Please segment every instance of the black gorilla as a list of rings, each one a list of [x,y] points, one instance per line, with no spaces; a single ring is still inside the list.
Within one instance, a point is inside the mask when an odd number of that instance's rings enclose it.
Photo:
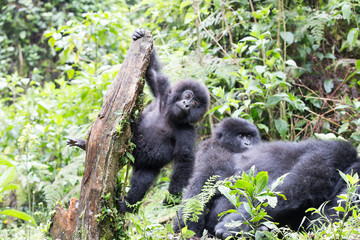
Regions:
[[[179,195],[187,184],[193,170],[195,156],[194,151],[196,136],[196,132],[191,124],[197,121],[204,115],[208,108],[210,99],[208,90],[205,85],[193,80],[182,80],[170,86],[168,78],[160,72],[160,64],[157,59],[155,51],[151,54],[150,62],[145,75],[147,83],[155,97],[154,101],[144,109],[134,130],[134,134],[132,141],[136,146],[133,152],[135,160],[133,167],[133,173],[130,183],[130,189],[125,199],[128,203],[132,205],[141,200],[155,180],[162,167],[173,160],[175,160],[174,168],[171,177],[169,192],[174,195]],[[68,144],[73,146],[77,146],[85,149],[85,140],[69,139]],[[132,38],[136,40],[144,36],[145,31],[140,29],[135,31]],[[125,202],[120,202],[120,211],[133,211],[133,208],[129,208]]]
[[[194,172],[190,180],[186,191],[184,195],[184,199],[190,198],[200,193],[205,183],[211,176],[217,175],[220,177],[216,180],[222,180],[235,174],[235,166],[233,159],[233,154],[243,152],[249,149],[261,141],[257,127],[253,124],[244,119],[230,118],[226,118],[219,123],[214,130],[211,138],[202,142],[196,154]],[[202,234],[204,229],[208,229],[209,233],[214,234],[214,228],[219,219],[218,214],[229,209],[230,202],[223,196],[218,193],[206,204],[203,215],[199,216],[199,220],[196,222],[187,221],[188,229],[194,231],[199,238]],[[184,225],[182,221],[181,210],[179,212],[180,222],[180,226],[175,218],[174,231],[179,232]]]
[[[284,183],[278,186],[276,190],[281,192],[286,196],[287,200],[278,197],[278,203],[275,208],[267,207],[266,210],[273,220],[281,225],[287,225],[294,229],[298,228],[304,216],[310,217],[304,211],[311,207],[318,207],[327,200],[331,202],[326,206],[325,213],[331,213],[331,207],[336,205],[336,196],[344,191],[345,185],[339,174],[338,170],[346,173],[350,173],[352,168],[357,173],[360,169],[360,160],[357,156],[357,153],[350,143],[341,141],[331,141],[307,140],[298,143],[282,142],[263,143],[243,153],[234,155],[234,160],[237,165],[237,175],[240,175],[243,171],[247,171],[254,165],[257,171],[267,171],[269,175],[269,185],[284,174],[289,173],[284,179]],[[239,228],[228,228],[224,225],[233,221],[244,220],[248,215],[242,205],[238,210],[241,214],[236,214],[232,213],[224,217],[215,227],[216,236],[223,239],[231,235],[231,231],[239,231]],[[249,230],[247,224],[240,227],[245,231]]]

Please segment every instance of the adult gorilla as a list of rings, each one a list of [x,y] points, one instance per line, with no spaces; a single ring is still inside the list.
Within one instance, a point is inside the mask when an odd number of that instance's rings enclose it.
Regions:
[[[279,197],[277,206],[275,208],[267,207],[266,210],[268,214],[273,220],[281,225],[287,225],[295,229],[299,227],[307,209],[311,207],[317,208],[326,201],[330,200],[330,204],[326,205],[325,213],[330,214],[332,206],[336,205],[336,196],[344,191],[345,185],[338,171],[350,173],[352,168],[356,172],[360,172],[360,160],[357,156],[357,152],[350,143],[342,141],[331,141],[308,140],[297,143],[281,142],[263,143],[243,153],[234,155],[234,161],[236,162],[238,175],[245,171],[247,171],[254,165],[257,171],[267,171],[269,175],[269,185],[284,174],[289,173],[284,179],[284,183],[278,186],[276,190],[281,192],[286,196],[287,201]],[[224,225],[233,221],[243,220],[249,217],[242,204],[237,213],[232,213],[224,217],[215,227],[216,236],[220,238],[224,239],[241,230],[248,231],[250,226],[244,225],[238,228],[229,228]]]
[[[216,175],[220,177],[216,180],[223,180],[228,177],[230,177],[236,173],[235,165],[233,161],[233,155],[236,153],[241,153],[246,151],[261,142],[261,139],[257,127],[247,120],[238,118],[226,118],[216,125],[211,138],[204,141],[200,144],[199,149],[196,154],[194,172],[189,182],[184,195],[184,199],[189,199],[200,193],[205,184],[210,177]],[[208,230],[210,234],[215,234],[214,229],[219,219],[218,214],[232,207],[230,202],[218,192],[206,205],[202,215],[200,215],[198,221],[194,222],[189,220],[187,223],[188,228],[196,233],[196,236],[201,237],[204,229]],[[179,209],[179,216],[180,224],[175,218],[174,227],[174,231],[179,232],[181,228],[185,226],[182,214],[182,209]]]

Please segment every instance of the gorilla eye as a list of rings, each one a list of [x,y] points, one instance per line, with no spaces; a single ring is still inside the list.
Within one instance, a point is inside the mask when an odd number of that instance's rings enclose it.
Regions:
[[[188,99],[186,100],[192,99],[194,95],[192,91],[189,90],[185,90],[182,94],[183,95],[181,95],[183,99]]]
[[[197,102],[196,101],[192,101],[192,106],[196,107],[197,106]]]

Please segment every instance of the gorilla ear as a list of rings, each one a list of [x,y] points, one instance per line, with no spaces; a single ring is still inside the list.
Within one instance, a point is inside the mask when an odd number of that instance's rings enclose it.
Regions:
[[[220,132],[218,133],[217,134],[217,138],[220,139],[222,138],[222,133]]]

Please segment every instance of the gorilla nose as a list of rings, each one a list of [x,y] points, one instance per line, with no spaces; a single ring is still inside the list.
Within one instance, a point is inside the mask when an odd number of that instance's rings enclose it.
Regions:
[[[244,145],[249,146],[251,145],[251,142],[247,140],[247,141],[244,142]]]
[[[188,101],[184,100],[183,103],[184,108],[187,109],[191,106],[190,105]]]

